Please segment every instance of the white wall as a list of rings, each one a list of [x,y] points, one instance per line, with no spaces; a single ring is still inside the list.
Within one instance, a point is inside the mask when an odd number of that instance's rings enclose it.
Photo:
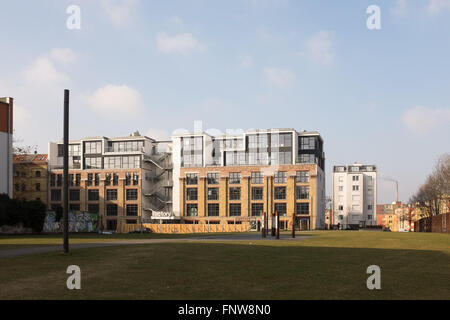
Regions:
[[[332,192],[334,224],[337,225],[339,222],[341,225],[354,224],[359,224],[360,221],[365,221],[365,225],[376,226],[377,183],[377,174],[375,171],[371,172],[363,171],[361,172],[333,172],[333,188]],[[359,185],[359,191],[353,191],[353,185]],[[354,176],[360,177],[358,181],[353,181]],[[343,191],[339,191],[339,186],[343,186]],[[339,220],[339,215],[343,215],[343,220]],[[343,206],[343,210],[339,210],[339,206]],[[371,209],[369,209],[369,205],[373,205]],[[370,215],[372,219],[368,219]]]
[[[181,165],[181,138],[177,137],[174,137],[172,147],[173,175],[173,188],[172,192],[173,204],[173,211],[176,216],[180,216],[181,209],[180,206],[180,182],[179,177],[180,179]]]

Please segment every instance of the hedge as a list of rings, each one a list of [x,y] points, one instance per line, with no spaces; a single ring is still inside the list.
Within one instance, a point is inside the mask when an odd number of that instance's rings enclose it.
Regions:
[[[35,232],[39,233],[42,231],[46,213],[46,205],[39,200],[27,201],[12,199],[11,200],[7,194],[0,194],[0,226],[17,226],[21,224],[26,228],[31,228]]]

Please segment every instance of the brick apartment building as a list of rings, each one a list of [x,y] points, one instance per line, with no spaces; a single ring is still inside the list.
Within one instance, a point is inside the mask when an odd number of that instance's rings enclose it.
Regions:
[[[48,199],[48,179],[47,154],[34,154],[30,155],[14,155],[14,172],[13,185],[14,183],[13,197],[16,199],[30,201],[35,200],[39,200],[46,204]]]
[[[100,218],[99,227],[104,230],[122,232],[126,229],[126,225],[136,226],[145,222],[147,216],[157,212],[172,212],[172,169],[170,153],[158,153],[158,142],[136,132],[127,137],[110,138],[104,137],[93,137],[69,142],[69,210],[93,213],[98,213]],[[48,200],[49,208],[55,210],[62,206],[63,198],[63,142],[49,144],[49,191]]]
[[[186,223],[234,224],[240,221],[253,221],[260,226],[261,216],[263,212],[271,216],[278,212],[282,229],[288,229],[295,220],[296,227],[302,230],[321,229],[325,227],[325,183],[323,141],[318,132],[298,132],[293,129],[273,129],[271,130],[253,130],[241,134],[213,136],[206,133],[197,133],[177,135],[173,137],[174,187],[173,191],[174,211]]]

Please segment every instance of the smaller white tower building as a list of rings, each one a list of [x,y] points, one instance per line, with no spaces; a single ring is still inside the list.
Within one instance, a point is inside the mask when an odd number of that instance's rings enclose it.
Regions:
[[[341,229],[355,229],[370,226],[376,226],[377,186],[377,169],[375,165],[364,165],[357,163],[352,165],[342,166],[334,166],[333,171],[333,185],[332,204],[334,225],[339,225]]]

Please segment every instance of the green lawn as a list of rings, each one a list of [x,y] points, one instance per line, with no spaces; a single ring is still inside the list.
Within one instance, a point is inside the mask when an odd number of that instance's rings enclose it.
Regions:
[[[163,243],[159,244],[96,248],[76,250],[66,256],[56,253],[0,259],[0,299],[450,299],[450,234],[358,232],[311,232],[312,237],[301,241],[264,241]],[[80,266],[82,273],[82,291],[69,291],[66,287],[66,267],[73,264]],[[366,268],[373,264],[381,266],[381,290],[370,291],[366,287]]]
[[[197,237],[214,236],[218,234],[158,234],[154,233],[144,234],[120,234],[104,235],[92,233],[86,234],[70,234],[70,244],[96,243],[101,242],[115,242],[123,240],[161,239],[171,239]],[[36,247],[62,245],[63,241],[63,237],[62,234],[45,234],[43,235],[0,235],[0,251],[18,248]]]

